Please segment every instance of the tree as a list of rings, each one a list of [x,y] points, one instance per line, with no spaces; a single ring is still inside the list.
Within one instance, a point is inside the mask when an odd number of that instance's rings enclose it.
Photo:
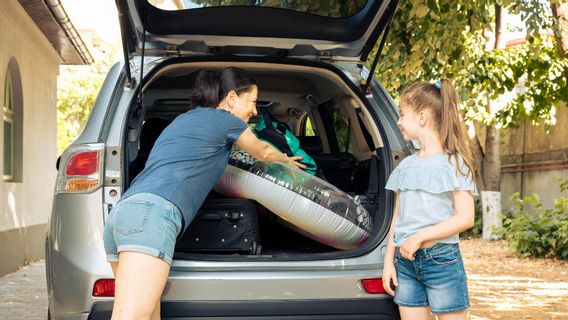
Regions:
[[[568,3],[560,3],[555,1],[551,3],[551,10],[554,18],[556,22],[554,25],[554,35],[556,40],[558,51],[560,57],[564,58],[568,57]],[[565,74],[568,78],[568,69],[565,69]]]
[[[108,47],[99,57],[93,65],[83,66],[64,66],[60,69],[61,74],[58,79],[57,104],[57,151],[60,155],[69,144],[77,138],[85,123],[106,75],[118,53],[118,48]]]
[[[556,33],[556,40],[542,33],[554,26],[556,21],[550,11],[561,7],[563,14],[556,12],[556,17],[566,18],[566,8],[554,2],[549,5],[538,0],[498,1],[463,1],[431,0],[419,1],[402,1],[392,25],[392,33],[383,55],[383,59],[377,71],[377,76],[394,92],[401,90],[404,86],[417,80],[430,80],[442,77],[453,79],[459,89],[465,118],[475,133],[472,137],[471,145],[476,165],[478,187],[483,191],[500,191],[500,161],[499,128],[517,127],[520,122],[529,119],[534,123],[544,123],[546,128],[554,124],[555,107],[568,98],[568,88],[564,71],[568,69],[568,60],[559,54],[566,51],[555,49],[555,45],[564,46],[561,32]],[[527,45],[505,49],[501,38],[504,31],[503,14],[506,9],[520,15],[527,26]],[[500,104],[494,102],[507,93],[512,93],[514,98]],[[486,37],[488,29],[494,36],[493,42]]]

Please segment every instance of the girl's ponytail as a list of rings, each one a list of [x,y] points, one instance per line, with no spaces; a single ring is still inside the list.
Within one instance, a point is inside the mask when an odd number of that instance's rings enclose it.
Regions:
[[[460,165],[456,165],[460,173],[467,176],[471,174],[473,181],[475,177],[471,158],[470,151],[468,147],[466,132],[460,118],[458,107],[458,98],[456,90],[450,81],[446,79],[441,79],[439,83],[439,88],[442,104],[441,112],[440,116],[441,120],[439,126],[439,133],[442,144],[449,154],[454,157],[455,163],[459,164],[458,159],[458,155],[462,156],[463,160],[469,169],[469,172],[461,172]]]
[[[457,165],[458,170],[464,175],[471,175],[473,180],[475,178],[474,171],[468,146],[468,141],[465,130],[461,121],[458,108],[459,100],[455,89],[450,80],[442,79],[434,83],[422,82],[418,82],[411,85],[405,90],[401,96],[400,102],[412,107],[415,112],[419,112],[425,110],[429,110],[432,115],[434,127],[439,137],[445,152],[457,162],[460,155],[469,169],[469,172],[462,172],[460,169],[461,165]]]

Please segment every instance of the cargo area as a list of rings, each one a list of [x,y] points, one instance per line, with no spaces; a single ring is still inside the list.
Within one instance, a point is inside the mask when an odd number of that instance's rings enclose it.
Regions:
[[[269,113],[271,118],[285,125],[298,140],[301,148],[314,160],[318,169],[317,177],[339,189],[366,209],[372,220],[372,232],[369,239],[378,237],[385,223],[381,200],[384,195],[378,184],[383,180],[380,157],[377,149],[382,147],[382,140],[371,115],[364,104],[354,95],[342,77],[329,70],[292,65],[260,63],[253,67],[245,64],[244,69],[251,73],[258,82],[259,92],[257,107],[259,115],[249,120],[249,126],[254,127],[261,117],[261,109]],[[193,224],[177,242],[175,259],[211,259],[256,257],[266,259],[316,259],[341,254],[348,250],[341,250],[312,239],[280,217],[278,212],[273,212],[254,200],[233,198],[212,190]],[[144,113],[137,111],[135,104],[131,106],[125,134],[125,189],[143,168],[154,143],[162,131],[175,117],[196,107],[190,104],[190,85],[196,72],[201,69],[223,67],[218,63],[188,64],[166,65],[150,77],[143,90]],[[256,231],[242,231],[248,228]]]

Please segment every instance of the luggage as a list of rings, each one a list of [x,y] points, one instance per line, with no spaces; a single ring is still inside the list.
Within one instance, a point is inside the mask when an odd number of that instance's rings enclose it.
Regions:
[[[177,240],[176,251],[187,252],[210,253],[237,253],[255,255],[259,255],[261,250],[260,241],[260,235],[257,211],[258,204],[255,201],[244,199],[220,198],[218,199],[207,199],[198,212],[196,217],[182,236]]]

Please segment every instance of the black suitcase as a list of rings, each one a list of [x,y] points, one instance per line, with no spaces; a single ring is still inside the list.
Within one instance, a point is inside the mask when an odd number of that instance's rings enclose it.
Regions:
[[[256,255],[260,254],[260,236],[257,209],[258,204],[254,201],[244,199],[220,198],[218,199],[207,199],[199,210],[197,215],[183,235],[177,240],[176,251],[183,252],[214,253],[238,253]]]

